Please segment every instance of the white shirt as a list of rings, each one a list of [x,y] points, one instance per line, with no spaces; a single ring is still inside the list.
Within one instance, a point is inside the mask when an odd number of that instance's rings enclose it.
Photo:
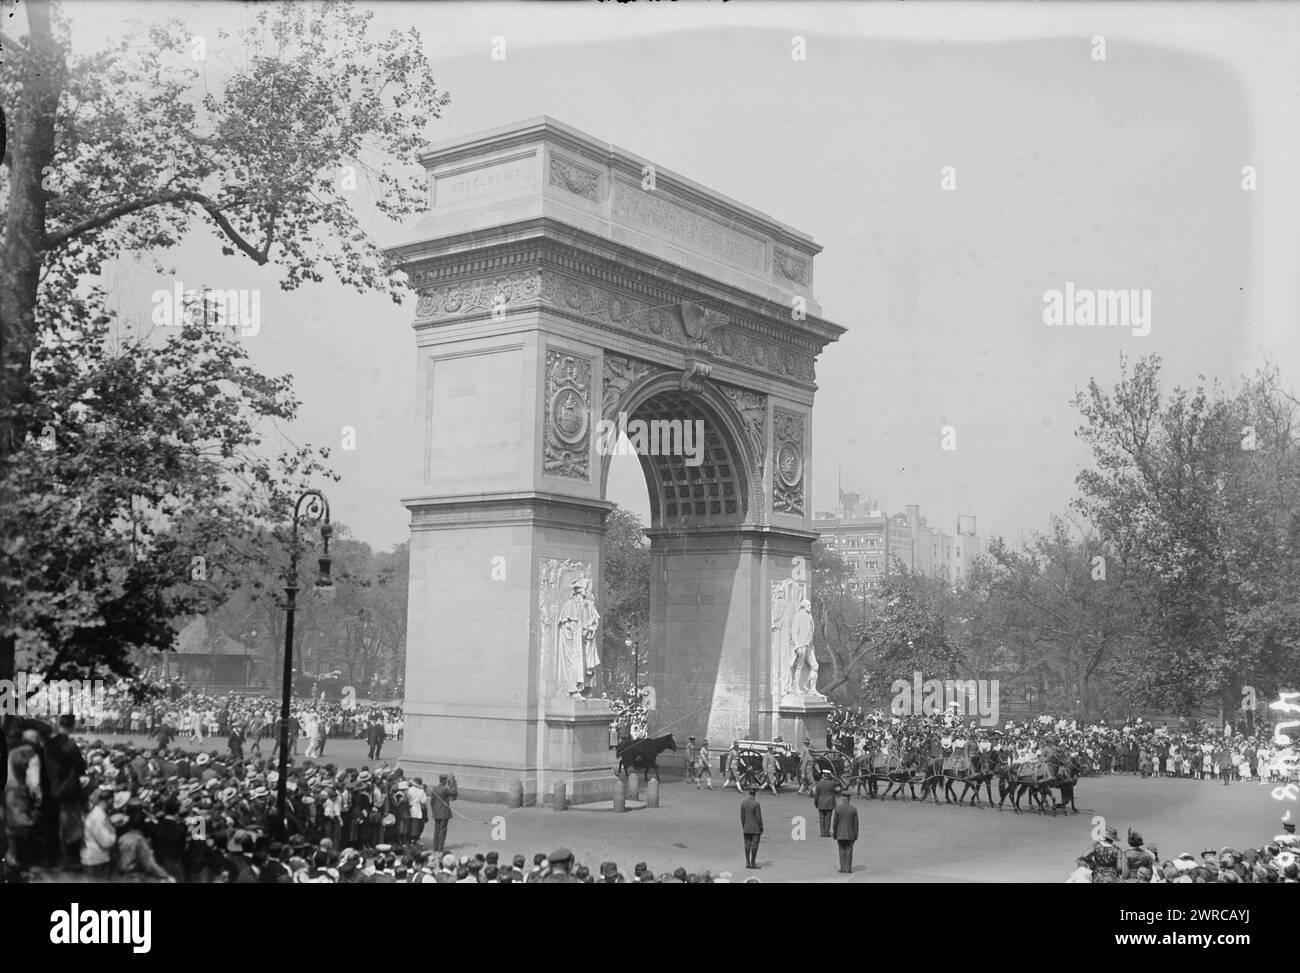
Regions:
[[[408,802],[412,819],[421,819],[425,818],[425,808],[428,802],[428,794],[420,787],[412,785],[407,792]]]
[[[110,851],[116,842],[116,833],[102,805],[97,803],[85,819],[85,834],[80,856],[83,866],[107,864],[111,859]]]

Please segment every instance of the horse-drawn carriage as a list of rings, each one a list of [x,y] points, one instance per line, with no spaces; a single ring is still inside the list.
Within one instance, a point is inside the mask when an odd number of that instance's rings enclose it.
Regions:
[[[776,760],[776,784],[778,788],[787,782],[799,781],[801,757],[783,740],[764,741],[741,740],[734,759],[737,763],[735,776],[743,789],[762,789],[769,786],[768,776],[763,767],[764,754],[771,750]],[[839,787],[847,788],[855,782],[853,759],[838,750],[811,750],[812,762],[812,779],[819,779],[824,772],[829,772]]]
[[[829,773],[838,787],[846,791],[857,782],[856,773],[853,758],[839,750],[812,750],[812,780],[820,779],[824,773]]]
[[[768,741],[742,740],[738,744],[738,749],[730,759],[735,762],[732,769],[742,789],[764,789],[771,784],[763,767],[764,754],[771,750],[776,762],[776,777],[775,784],[778,788],[788,780],[797,778],[799,758],[783,740]]]

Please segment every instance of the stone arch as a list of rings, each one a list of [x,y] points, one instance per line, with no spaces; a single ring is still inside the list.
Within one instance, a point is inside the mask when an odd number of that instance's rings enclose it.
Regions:
[[[706,526],[738,526],[763,522],[762,432],[740,415],[730,399],[711,383],[704,382],[691,389],[682,388],[681,373],[647,374],[606,407],[603,414],[607,421],[616,422],[625,414],[629,423],[658,419],[684,423],[702,419],[705,436],[700,464],[689,465],[682,456],[637,455],[649,492],[652,528],[688,528]],[[601,495],[605,495],[612,456],[602,456],[600,477]]]
[[[518,780],[528,801],[541,801],[563,780],[570,800],[607,799],[616,784],[608,769],[611,704],[557,683],[558,633],[576,578],[600,592],[602,542],[611,505],[605,498],[610,460],[592,442],[601,419],[704,420],[706,453],[698,467],[665,455],[640,457],[651,500],[649,669],[640,685],[656,688],[655,731],[706,734],[714,741],[795,733],[773,693],[781,650],[772,637],[774,591],[790,588],[794,561],[808,556],[813,540],[809,467],[816,357],[845,330],[824,318],[814,296],[816,244],[808,235],[658,166],[654,192],[641,188],[644,160],[547,117],[525,121],[434,148],[420,156],[429,176],[429,213],[414,226],[411,239],[387,251],[418,291],[413,324],[419,363],[415,396],[423,415],[415,448],[416,482],[402,497],[411,514],[404,766],[458,774],[461,794],[499,801]],[[789,310],[796,296],[806,313],[794,319]]]

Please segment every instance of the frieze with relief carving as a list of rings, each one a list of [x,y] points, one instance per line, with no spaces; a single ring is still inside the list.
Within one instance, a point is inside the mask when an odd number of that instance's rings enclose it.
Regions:
[[[416,309],[416,325],[489,315],[495,307],[502,307],[506,314],[537,307],[549,307],[586,318],[597,323],[684,349],[701,348],[717,358],[807,383],[814,380],[814,357],[752,336],[732,317],[706,308],[701,313],[693,302],[654,303],[561,275],[530,269],[482,279],[433,284],[420,288]]]
[[[417,322],[452,318],[492,312],[495,307],[501,306],[506,313],[537,303],[541,290],[541,276],[539,271],[528,270],[475,281],[461,281],[425,288],[420,291],[415,311]]]
[[[598,201],[599,173],[576,164],[566,159],[554,155],[550,157],[549,174],[549,183],[581,197],[594,201]]]
[[[682,306],[693,302],[658,305],[619,294],[605,288],[546,273],[542,278],[541,301],[546,304],[622,330],[665,341],[678,347],[701,346],[718,358],[755,367],[797,380],[811,382],[814,378],[813,357],[758,340],[733,325],[721,323],[732,320],[722,315],[707,314],[707,328],[701,333],[694,330],[695,321],[684,318]]]
[[[773,259],[777,272],[784,278],[802,286],[807,286],[809,265],[806,259],[783,251],[779,249],[773,249]]]
[[[773,412],[773,458],[772,491],[773,509],[777,512],[803,516],[805,512],[805,417],[799,413],[777,408]]]
[[[586,357],[548,348],[546,361],[547,367],[543,469],[547,474],[586,481],[589,477],[590,400],[592,361]]]

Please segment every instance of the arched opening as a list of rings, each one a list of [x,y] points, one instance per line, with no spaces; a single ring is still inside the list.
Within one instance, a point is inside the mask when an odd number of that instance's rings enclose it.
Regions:
[[[635,456],[640,463],[649,498],[649,527],[661,529],[737,526],[749,522],[756,483],[752,475],[755,459],[740,439],[739,424],[723,404],[713,402],[705,391],[683,391],[675,380],[661,378],[629,392],[625,401],[605,414],[607,419],[618,424],[619,432],[617,451],[602,458],[602,494],[610,499],[608,491],[611,464],[624,456]],[[627,478],[622,475],[619,484],[626,490]]]

